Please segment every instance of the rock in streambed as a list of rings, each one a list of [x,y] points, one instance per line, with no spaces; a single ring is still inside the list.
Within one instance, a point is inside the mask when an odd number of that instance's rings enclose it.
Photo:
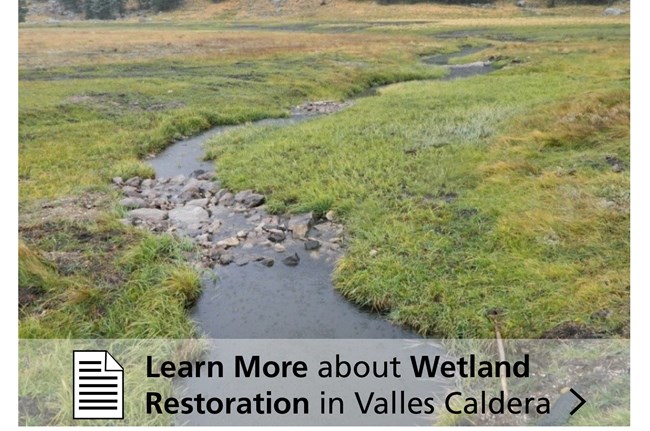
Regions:
[[[203,171],[193,173],[189,178],[182,175],[171,178],[143,179],[135,177],[124,180],[120,178],[113,179],[113,184],[125,197],[118,203],[127,211],[122,223],[157,232],[167,232],[177,236],[191,239],[202,250],[201,262],[207,267],[233,264],[237,267],[244,267],[250,262],[258,262],[271,269],[277,257],[287,266],[294,267],[300,263],[301,256],[325,260],[331,262],[339,257],[343,227],[333,222],[331,216],[320,219],[309,213],[287,217],[267,214],[265,207],[266,197],[252,190],[246,190],[235,193],[221,187],[219,183],[211,180],[213,174]]]

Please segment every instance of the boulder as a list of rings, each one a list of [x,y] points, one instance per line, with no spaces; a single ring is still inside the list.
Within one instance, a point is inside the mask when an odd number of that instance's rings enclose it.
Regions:
[[[160,198],[160,197],[151,200],[151,206],[155,208],[158,208],[166,210],[173,208],[173,204],[166,199],[164,198]]]
[[[219,257],[219,263],[222,265],[227,265],[233,262],[234,260],[234,256],[230,253],[226,253],[228,252],[221,254]]]
[[[136,196],[139,194],[137,188],[133,186],[128,186],[126,185],[122,187],[122,193],[127,196]]]
[[[169,183],[175,185],[179,185],[183,184],[186,180],[186,177],[183,175],[178,175],[174,177],[172,177],[169,181]]]
[[[220,196],[218,203],[221,205],[228,206],[233,205],[234,201],[234,196],[231,192],[227,192]]]
[[[203,181],[200,185],[200,190],[205,193],[209,193],[213,195],[218,194],[216,193],[220,190],[218,184],[214,182],[210,181]]]
[[[210,234],[206,233],[205,233],[198,235],[195,239],[199,244],[207,246],[210,245],[210,241],[211,237]]]
[[[226,250],[222,247],[212,247],[207,253],[209,257],[213,260],[218,260],[222,253]]]
[[[321,245],[319,241],[314,239],[308,239],[304,244],[304,246],[305,250],[310,251],[319,249]]]
[[[168,215],[172,223],[182,225],[189,225],[199,223],[203,221],[207,221],[209,219],[209,215],[207,211],[201,207],[193,206],[189,206],[183,207],[176,208],[170,211]]]
[[[236,237],[230,237],[225,239],[224,239],[217,242],[217,246],[230,247],[234,247],[239,245],[239,239]]]
[[[207,231],[209,233],[214,233],[218,231],[221,227],[222,226],[222,222],[219,220],[214,220],[209,226],[208,224]]]
[[[293,267],[298,265],[300,261],[300,258],[297,253],[293,253],[295,254],[285,257],[282,261],[285,265]]]
[[[284,241],[286,237],[286,235],[282,230],[276,229],[269,229],[268,232],[268,239],[273,242],[278,243]]]
[[[214,198],[215,198],[217,202],[226,194],[228,193],[228,190],[224,188],[221,188],[215,193]]]
[[[128,179],[125,183],[126,185],[134,187],[139,187],[142,181],[143,180],[139,177],[138,176]]]
[[[258,261],[261,263],[261,264],[267,267],[271,267],[274,265],[275,261],[273,258],[267,258],[265,257]]]
[[[178,196],[179,200],[185,201],[195,199],[203,197],[200,188],[200,184],[198,180],[194,179],[190,179],[186,185],[182,188]]]
[[[141,208],[132,210],[127,213],[128,218],[132,220],[137,219],[141,220],[148,223],[158,223],[168,218],[168,212],[163,210],[150,208]]]
[[[310,213],[292,217],[288,223],[288,229],[292,231],[292,235],[294,239],[302,239],[306,238],[308,231],[312,227],[313,223],[313,215],[310,211]]]
[[[201,198],[199,199],[194,199],[187,202],[186,202],[185,206],[194,206],[201,207],[205,208],[208,204],[208,199],[206,198]]]
[[[119,203],[122,206],[128,209],[135,209],[142,208],[146,207],[146,203],[144,199],[136,197],[127,197],[125,198],[120,200]]]
[[[152,200],[158,197],[160,195],[159,194],[156,190],[152,189],[146,189],[142,191],[141,196],[146,199]]]
[[[236,194],[234,197],[235,202],[242,203],[245,207],[250,208],[256,207],[264,203],[265,199],[263,195],[255,193],[251,190],[245,190]]]

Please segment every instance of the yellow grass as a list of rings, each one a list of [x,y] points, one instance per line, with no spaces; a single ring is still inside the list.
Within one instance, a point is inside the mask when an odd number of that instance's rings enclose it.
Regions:
[[[410,50],[431,49],[442,45],[431,41],[426,41],[418,36],[350,35],[268,32],[244,32],[221,30],[192,31],[169,29],[157,29],[113,27],[106,25],[101,27],[85,28],[64,27],[58,28],[25,28],[21,30],[19,43],[21,67],[45,67],[87,64],[130,63],[155,59],[199,59],[203,60],[241,58],[252,58],[290,52],[294,54],[307,54],[315,52],[344,52],[351,55],[377,56],[389,50],[399,50],[408,45]]]
[[[220,18],[245,19],[312,18],[347,21],[376,19],[393,20],[415,19],[420,20],[507,18],[531,14],[515,6],[514,1],[498,1],[495,8],[479,8],[463,6],[428,3],[381,5],[373,1],[337,0],[326,0],[326,5],[321,5],[321,0],[286,0],[279,9],[271,1],[239,0],[227,0],[215,4],[208,0],[186,0],[184,7],[167,16],[172,16],[176,19],[202,20]],[[591,14],[601,16],[603,6],[560,6],[552,9],[540,8],[534,12],[543,15],[575,15],[577,11],[582,14]]]
[[[168,22],[207,21],[228,19],[233,20],[262,20],[266,22],[294,20],[316,19],[326,21],[360,21],[377,20],[394,21],[405,20],[430,21],[439,24],[443,21],[447,24],[456,21],[455,25],[464,25],[468,20],[472,26],[479,18],[485,25],[498,25],[500,19],[562,18],[575,19],[576,16],[584,16],[589,24],[603,20],[610,22],[629,22],[629,15],[606,17],[601,16],[605,6],[579,6],[563,5],[550,9],[543,7],[536,7],[531,10],[524,10],[515,6],[514,0],[497,0],[495,8],[485,8],[429,3],[382,5],[372,1],[346,0],[326,0],[326,5],[321,5],[321,0],[286,0],[277,6],[269,0],[224,0],[216,4],[210,0],[186,0],[178,10],[161,14],[151,13],[145,18],[130,13],[123,21],[138,22],[142,19],[153,22]],[[32,11],[27,17],[27,23],[42,23],[51,21],[51,16]],[[617,1],[613,4],[623,9],[629,9],[629,1]],[[138,2],[131,0],[128,4],[128,10],[134,10]],[[528,1],[534,5],[535,1]]]

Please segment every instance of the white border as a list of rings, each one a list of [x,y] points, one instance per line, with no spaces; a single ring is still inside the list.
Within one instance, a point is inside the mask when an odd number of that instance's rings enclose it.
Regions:
[[[631,274],[632,294],[631,309],[632,317],[632,429],[647,429],[650,422],[646,404],[649,399],[648,343],[643,340],[645,330],[650,327],[650,301],[648,277],[650,229],[650,215],[647,188],[650,184],[650,143],[647,126],[650,121],[650,95],[648,91],[648,46],[650,42],[650,1],[632,0],[632,99],[632,146],[631,169],[632,193],[632,248]],[[0,116],[2,123],[2,156],[0,160],[0,179],[3,191],[2,201],[6,204],[0,213],[0,224],[3,241],[1,251],[2,272],[5,282],[2,287],[4,300],[0,302],[0,314],[8,344],[0,360],[3,369],[7,371],[2,378],[4,387],[10,389],[1,393],[4,414],[1,420],[4,429],[17,429],[18,393],[17,367],[17,300],[18,196],[18,40],[16,0],[0,1],[0,14],[2,21],[3,66],[0,70],[2,78],[2,107]],[[257,429],[253,427],[226,428],[241,431]],[[390,427],[396,430],[411,430],[411,427]],[[143,427],[125,427],[121,429],[141,430]],[[282,427],[263,427],[269,430],[286,429]],[[348,430],[354,427],[336,427],[337,430]],[[329,427],[314,427],[313,430],[329,429]],[[190,427],[201,430],[207,429],[203,427]]]

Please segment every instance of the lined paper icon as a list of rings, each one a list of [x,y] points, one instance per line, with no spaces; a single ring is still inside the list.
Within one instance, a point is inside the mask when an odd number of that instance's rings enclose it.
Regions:
[[[124,371],[121,365],[105,350],[83,351],[73,351],[73,419],[123,419],[123,389]]]

